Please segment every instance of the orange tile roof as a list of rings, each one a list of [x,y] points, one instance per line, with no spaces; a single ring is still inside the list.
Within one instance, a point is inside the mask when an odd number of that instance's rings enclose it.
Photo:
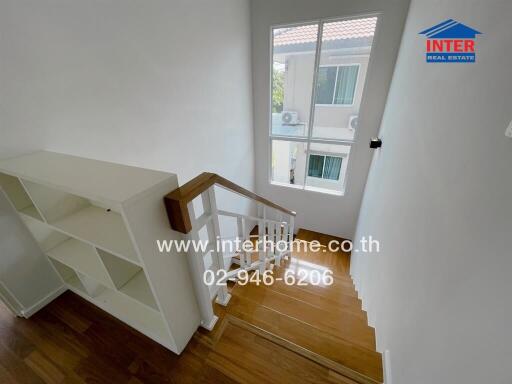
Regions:
[[[324,23],[322,41],[329,41],[347,39],[370,37],[374,35],[377,21],[377,17],[371,17],[367,18],[363,18]],[[274,30],[274,46],[278,46],[316,42],[318,29],[318,24],[286,28],[282,28]]]

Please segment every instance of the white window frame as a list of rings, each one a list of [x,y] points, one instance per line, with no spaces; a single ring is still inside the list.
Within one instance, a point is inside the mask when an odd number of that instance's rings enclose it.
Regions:
[[[318,69],[319,68],[326,67],[335,67],[337,68],[347,66],[357,66],[358,68],[355,87],[352,102],[351,104],[338,104],[334,103],[335,98],[336,94],[336,86],[338,79],[338,69],[337,69],[333,93],[332,97],[332,101],[330,104],[318,103],[314,104],[317,106],[324,107],[353,107],[355,103],[359,84],[361,67],[361,63],[343,63],[341,64],[331,64],[319,65]]]
[[[346,157],[341,154],[335,154],[327,152],[320,152],[312,151],[308,156],[316,155],[317,156],[323,156],[324,160],[322,172],[322,177],[318,177],[312,176],[309,175],[309,160],[307,163],[308,167],[306,170],[306,177],[309,178],[314,178],[323,180],[329,182],[337,183],[340,179],[342,176],[342,172],[341,174],[343,161],[345,161]],[[341,158],[340,169],[339,178],[335,180],[333,179],[328,179],[323,177],[325,168],[325,163],[326,163],[325,159],[326,157],[330,157]]]
[[[313,137],[313,127],[315,111],[316,106],[323,106],[334,107],[329,104],[326,105],[316,104],[316,89],[322,44],[323,26],[326,23],[369,17],[377,17],[377,22],[374,35],[376,37],[381,14],[377,13],[364,14],[333,18],[326,18],[303,22],[274,25],[270,27],[270,37],[269,79],[270,85],[268,99],[268,119],[269,135],[268,148],[269,158],[267,172],[268,182],[272,185],[289,188],[306,192],[315,192],[326,194],[341,196],[345,195],[349,177],[348,166],[347,162],[346,173],[344,176],[341,191],[333,190],[321,189],[311,186],[306,186],[307,182],[309,165],[309,155],[318,153],[311,150],[311,143],[324,144],[344,145],[350,147],[352,153],[352,147],[357,141],[359,130],[356,129],[353,140],[327,139],[317,138]],[[312,25],[318,24],[312,91],[311,99],[310,112],[308,123],[308,132],[307,136],[298,136],[276,135],[272,133],[272,101],[273,81],[274,43],[273,38],[275,29]],[[304,178],[302,185],[285,183],[272,180],[272,141],[302,142],[307,144]],[[359,65],[357,82],[359,82],[361,65],[360,63],[347,63],[347,65]],[[344,161],[348,161],[348,154],[338,154]],[[372,43],[368,57],[371,58],[374,44]],[[345,107],[349,105],[333,105],[336,106]],[[339,181],[329,180],[338,184]],[[354,103],[356,98],[354,93]]]

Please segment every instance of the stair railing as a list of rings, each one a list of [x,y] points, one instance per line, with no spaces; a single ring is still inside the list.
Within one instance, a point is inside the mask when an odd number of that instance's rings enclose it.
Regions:
[[[236,278],[242,270],[257,270],[261,273],[272,264],[280,265],[281,259],[288,256],[293,241],[295,212],[282,207],[241,187],[234,183],[216,174],[205,172],[168,194],[164,199],[171,227],[184,235],[184,240],[197,243],[206,240],[200,237],[206,232],[207,248],[188,246],[188,261],[201,317],[201,326],[211,331],[218,319],[213,310],[213,300],[226,307],[231,297],[226,286],[226,280]],[[236,218],[238,245],[248,240],[258,240],[257,261],[252,257],[252,253],[243,251],[239,253],[239,268],[230,269],[232,255],[227,255],[223,248],[218,246],[224,240],[221,235],[219,216]],[[215,185],[256,202],[258,211],[255,216],[217,209]],[[196,216],[193,200],[201,195],[202,213]],[[211,271],[210,278],[215,279],[207,285],[205,281],[205,271]],[[211,255],[211,265],[206,266],[204,260],[207,255]],[[251,232],[257,224],[258,234],[251,236]]]

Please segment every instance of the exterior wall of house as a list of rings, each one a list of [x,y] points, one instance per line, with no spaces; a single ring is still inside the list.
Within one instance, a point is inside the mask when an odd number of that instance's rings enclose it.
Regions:
[[[274,141],[272,150],[273,154],[273,180],[277,182],[286,184],[290,182],[290,170],[292,166],[290,163],[293,156],[296,150],[300,150],[302,144],[289,142],[290,141]]]
[[[310,110],[311,92],[313,81],[314,53],[306,53],[308,54],[287,55],[282,59],[286,64],[284,87],[284,92],[283,111],[289,110],[298,112],[299,120],[307,124]]]

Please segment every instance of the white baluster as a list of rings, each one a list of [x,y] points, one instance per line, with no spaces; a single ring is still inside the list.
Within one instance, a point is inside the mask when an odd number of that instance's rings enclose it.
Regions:
[[[261,208],[261,212],[259,216],[261,218],[258,222],[258,226],[259,238],[262,242],[261,249],[258,253],[258,259],[260,263],[260,268],[259,266],[260,273],[263,273],[265,269],[265,261],[268,256],[268,249],[266,240],[268,239],[267,232],[267,224],[265,220],[267,215],[267,208],[264,204],[260,204]]]
[[[294,219],[295,219],[294,215],[289,215],[288,235],[288,248],[289,252],[288,257],[291,257],[292,245],[292,244],[294,240]]]
[[[282,231],[283,215],[280,211],[277,216],[277,221],[281,223],[277,228],[277,241],[281,240],[282,236]]]
[[[266,229],[264,219],[263,221],[265,207],[262,203],[258,203],[258,219],[259,217],[258,224],[258,259],[261,260],[261,256],[263,253],[264,244],[265,236]]]
[[[282,242],[287,242],[285,243],[288,244],[288,223],[287,222],[283,222],[280,227],[280,237],[279,239],[280,243],[280,247],[282,247]],[[278,250],[278,254],[276,258],[276,265],[280,267],[281,261],[281,259],[284,253],[286,256],[288,245],[286,245],[286,249],[282,251]]]
[[[247,219],[245,217],[243,220],[243,229],[244,233],[243,237],[244,243],[246,240],[250,240],[250,227],[247,223]],[[252,252],[248,251],[250,252],[244,252],[245,256],[245,260],[246,266],[247,267],[251,266],[252,262]]]
[[[273,233],[272,231],[273,237],[274,249],[273,256],[276,256],[278,252],[277,248],[276,246],[279,239],[280,228],[280,224],[278,222],[274,222],[273,225]]]
[[[240,265],[242,268],[246,268],[250,264],[249,259],[246,252],[245,252],[243,248],[243,244],[246,238],[247,229],[246,226],[246,221],[244,217],[238,217],[237,219],[238,237],[240,240],[240,245],[241,249],[239,251]]]
[[[223,249],[219,249],[219,244],[221,238],[219,221],[214,187],[212,186],[206,191],[202,193],[202,199],[204,211],[209,213],[211,216],[211,225],[207,225],[209,243],[213,246],[211,247],[212,257],[212,261],[215,271],[222,270],[226,271]],[[216,302],[224,306],[226,306],[232,296],[228,293],[227,286],[223,284],[224,285],[219,285]]]
[[[273,221],[269,221],[267,225],[268,225],[268,237],[271,248],[267,256],[269,258],[274,258],[275,261],[276,253],[276,233],[277,227],[275,222]]]
[[[188,251],[188,257],[187,257],[199,307],[201,318],[201,326],[208,330],[212,330],[219,317],[214,314],[211,300],[209,287],[205,284],[204,279],[205,268],[204,263],[204,255],[199,252],[195,252],[194,247],[191,246]],[[198,242],[200,241],[198,230],[195,226],[196,222],[196,218],[194,208],[192,202],[188,202],[188,209],[192,225],[192,229],[189,233],[185,235],[185,241]]]
[[[244,225],[242,217],[236,217],[237,223],[237,238],[241,240],[243,239],[244,229],[243,230]],[[239,259],[239,263],[240,267],[244,267],[244,259],[241,250],[235,249],[235,252],[238,252]]]

